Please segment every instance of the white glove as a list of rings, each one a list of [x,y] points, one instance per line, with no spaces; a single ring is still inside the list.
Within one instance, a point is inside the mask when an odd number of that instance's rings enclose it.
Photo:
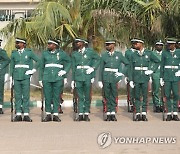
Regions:
[[[6,73],[4,77],[4,82],[7,82],[8,80],[8,74]]]
[[[14,81],[11,75],[10,77],[10,90],[12,87],[13,84],[14,86]]]
[[[163,86],[164,86],[164,83],[163,78],[160,78],[160,85]]]
[[[58,76],[62,76],[66,74],[66,71],[62,70],[58,72]]]
[[[32,76],[30,76],[30,83],[32,79]]]
[[[128,77],[125,77],[124,79],[126,86],[128,82]]]
[[[153,73],[153,71],[151,70],[146,70],[145,73],[147,75],[149,75]]]
[[[150,77],[149,82],[152,83],[152,77]]]
[[[175,73],[176,78],[177,77],[180,77],[180,69],[179,71]]]
[[[67,78],[64,78],[64,84],[65,86],[68,82],[67,83]]]
[[[103,84],[101,80],[100,82],[99,80],[98,85],[100,88],[103,88]]]
[[[91,67],[86,70],[86,74],[91,74],[94,70],[95,69]]]
[[[75,87],[75,82],[73,80],[71,83],[71,88],[74,89]]]
[[[39,84],[42,88],[43,86],[43,85],[42,81],[39,81]]]
[[[129,81],[131,82],[129,83],[131,88],[134,88],[134,82],[133,81]]]
[[[123,80],[119,80],[118,83],[119,83]]]
[[[119,72],[116,72],[115,75],[116,77],[123,76],[124,76],[124,74]]]
[[[27,75],[31,75],[35,73],[36,71],[36,69],[31,69],[33,70],[29,70],[24,73]]]
[[[94,83],[94,78],[92,78],[91,81],[91,83]]]

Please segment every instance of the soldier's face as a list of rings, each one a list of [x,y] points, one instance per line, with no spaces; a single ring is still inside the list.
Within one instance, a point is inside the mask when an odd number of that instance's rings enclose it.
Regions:
[[[15,46],[17,49],[20,49],[24,47],[24,43],[16,41]]]
[[[112,44],[106,43],[106,49],[107,51],[111,51],[114,47],[114,44]]]
[[[157,45],[156,44],[155,49],[160,52],[161,50],[162,52],[163,46],[164,45]]]
[[[77,49],[79,49],[83,47],[84,43],[82,42],[76,42],[75,45]]]
[[[138,42],[137,42],[135,43],[134,44],[134,49],[139,50],[142,48],[142,43]]]
[[[167,49],[170,50],[174,50],[175,48],[175,44],[167,44]]]
[[[56,45],[52,43],[48,43],[47,48],[49,51],[55,50],[56,49]]]

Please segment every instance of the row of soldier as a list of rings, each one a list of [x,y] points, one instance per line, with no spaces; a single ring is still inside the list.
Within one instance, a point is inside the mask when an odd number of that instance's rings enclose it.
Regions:
[[[39,68],[39,84],[43,88],[45,99],[45,109],[46,115],[43,120],[44,122],[53,121],[59,122],[61,121],[58,115],[59,97],[63,90],[64,80],[72,66],[72,80],[71,85],[72,89],[76,88],[78,99],[78,116],[77,121],[90,121],[89,115],[90,111],[91,91],[91,85],[94,81],[95,73],[100,64],[99,80],[98,84],[101,89],[102,87],[107,104],[106,121],[117,121],[115,114],[116,114],[116,100],[118,96],[118,91],[117,84],[121,82],[123,75],[125,78],[125,83],[131,85],[130,94],[136,116],[135,121],[147,121],[147,106],[148,84],[151,77],[153,84],[153,100],[156,112],[160,112],[162,104],[159,98],[159,87],[164,85],[164,90],[167,101],[167,121],[174,120],[179,121],[177,109],[179,96],[178,91],[178,85],[180,73],[180,50],[176,48],[176,41],[172,40],[167,40],[167,44],[166,51],[162,52],[164,44],[160,41],[157,42],[155,46],[156,51],[152,52],[151,50],[145,49],[143,40],[139,39],[131,39],[132,48],[126,51],[124,57],[121,52],[115,50],[115,40],[109,40],[105,42],[106,51],[99,56],[93,49],[86,47],[87,41],[81,38],[75,39],[75,44],[76,50],[72,52],[71,57],[65,52],[59,48],[59,41],[52,39],[48,40],[47,50],[42,53],[41,60],[36,56],[31,49],[25,48],[26,44],[26,40],[21,38],[16,38],[15,46],[17,50],[13,50],[11,56],[11,61],[8,57],[5,50],[1,49],[0,54],[0,80],[1,84],[0,88],[0,113],[3,114],[2,105],[3,105],[4,85],[4,79],[5,69],[10,62],[10,80],[12,85],[14,85],[15,103],[15,109],[16,115],[13,121],[25,121],[30,122],[32,121],[29,115],[30,78]],[[173,104],[171,101],[171,94],[173,94]],[[37,63],[33,66],[33,59]],[[143,100],[141,105],[141,95]],[[125,67],[121,67],[123,63]],[[51,105],[53,102],[53,108]]]

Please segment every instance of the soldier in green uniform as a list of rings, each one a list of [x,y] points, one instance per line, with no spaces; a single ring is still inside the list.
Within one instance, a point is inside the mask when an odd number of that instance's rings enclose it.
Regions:
[[[167,102],[167,117],[166,121],[172,121],[170,120],[179,121],[177,109],[178,107],[178,83],[180,75],[180,49],[176,49],[175,44],[176,46],[176,41],[173,39],[168,39],[167,42],[167,50],[163,52],[161,61],[160,76],[160,82],[161,86],[164,86],[165,91],[165,95]],[[173,102],[171,102],[171,91],[173,95]]]
[[[131,56],[134,52],[135,51],[134,46],[134,41],[132,38],[131,42],[132,46],[131,44],[131,48],[125,51],[125,57],[129,62],[130,64],[131,60]],[[129,92],[130,100],[131,105],[133,104],[134,100],[134,95],[133,88],[129,87],[130,89],[129,90],[130,94]],[[128,86],[127,84],[129,83],[129,77],[127,77],[129,76],[125,77],[125,84]],[[129,107],[129,111],[132,112],[133,110],[133,106],[130,106]]]
[[[85,40],[81,38],[77,38],[76,40],[75,38],[75,45],[77,49],[76,51],[73,51],[72,56],[72,81],[71,86],[73,90],[75,84],[78,96],[78,104],[79,116],[77,120],[77,121],[81,121],[85,120],[86,121],[90,121],[89,116],[88,116],[90,112],[90,104],[91,98],[90,94],[91,90],[91,79],[94,78],[94,72],[98,67],[100,63],[100,58],[98,54],[92,49],[88,48],[85,48],[85,44],[86,42]]]
[[[1,48],[0,47],[0,110],[0,114],[3,114],[3,108],[2,110],[3,106],[4,92],[4,82],[8,82],[7,81],[8,74],[6,74],[7,70],[7,67],[10,62],[10,60],[8,56],[7,55],[6,51]],[[0,38],[0,46],[1,47],[1,43],[2,41]]]
[[[101,60],[100,68],[99,81],[98,83],[100,88],[104,87],[104,91],[105,97],[107,101],[107,119],[104,120],[109,121],[117,121],[115,114],[116,110],[116,104],[117,106],[116,100],[118,97],[118,88],[117,84],[121,82],[122,78],[122,76],[126,75],[127,77],[127,71],[130,70],[126,68],[129,66],[129,63],[127,59],[123,56],[121,52],[117,51],[115,51],[115,41],[113,40],[109,40],[105,42],[106,47],[106,51],[102,53]],[[125,64],[126,70],[125,68],[122,72],[122,63]]]
[[[31,75],[35,73],[37,68],[39,67],[40,61],[36,55],[35,55],[31,49],[29,49],[25,48],[26,44],[26,39],[16,38],[16,42],[15,46],[17,49],[18,50],[13,50],[11,55],[10,74],[11,75],[10,80],[14,83],[15,101],[16,116],[14,119],[15,123],[17,121],[22,121],[32,122],[32,121],[29,116],[29,107],[30,87],[30,79]],[[33,69],[29,67],[32,67],[32,60],[36,61],[37,63]],[[22,110],[23,108],[24,116],[22,120],[22,117]],[[22,104],[22,109],[21,107]]]
[[[47,50],[45,50],[42,54],[41,63],[40,80],[39,82],[41,86],[43,86],[45,98],[45,105],[46,117],[42,120],[45,122],[53,121],[58,122],[60,122],[61,121],[59,117],[58,116],[59,98],[59,94],[61,94],[63,90],[64,80],[65,75],[67,74],[70,69],[71,65],[71,60],[69,56],[65,52],[58,48],[59,47],[59,43],[57,40],[53,39],[49,39],[48,42]],[[53,101],[53,109],[51,108],[51,104]],[[53,119],[51,115],[51,114],[53,114]]]
[[[134,88],[135,92],[135,106],[136,116],[135,121],[139,121],[142,119],[143,122],[148,120],[146,116],[147,110],[147,101],[149,76],[150,75],[157,70],[160,61],[159,60],[150,50],[144,48],[144,41],[140,39],[134,39],[134,42],[137,42],[134,44],[134,48],[138,51],[135,51],[132,55],[131,67],[130,84],[131,87]],[[140,95],[141,93],[143,97],[142,108],[142,118],[141,117],[141,108],[140,110],[141,104],[140,99]],[[150,62],[154,62],[155,63],[154,68],[151,68],[150,66]]]
[[[152,96],[154,108],[155,113],[156,112],[162,112],[162,103],[160,98],[159,97],[160,81],[160,63],[159,66],[157,70],[152,74]],[[162,41],[161,40],[157,42],[156,41],[155,47],[155,51],[153,52],[156,57],[161,61],[162,51],[163,53],[163,47],[164,45]],[[154,64],[153,62],[152,66],[152,68]]]

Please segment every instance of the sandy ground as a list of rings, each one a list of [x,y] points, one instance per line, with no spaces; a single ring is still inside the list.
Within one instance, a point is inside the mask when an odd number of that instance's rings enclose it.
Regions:
[[[126,107],[120,107],[117,116],[118,122],[106,122],[102,120],[102,107],[95,108],[91,108],[90,122],[77,122],[73,121],[73,115],[72,108],[64,108],[64,114],[59,116],[63,121],[59,123],[53,122],[43,123],[39,121],[41,120],[40,113],[41,113],[40,108],[31,108],[31,117],[34,121],[31,123],[22,122],[14,123],[10,122],[10,108],[5,109],[5,114],[0,116],[0,154],[53,154],[68,153],[66,154],[77,153],[107,153],[111,154],[115,153],[126,154],[147,154],[151,153],[156,154],[160,153],[167,154],[173,153],[174,154],[180,154],[180,122],[171,121],[171,122],[162,121],[162,113],[153,113],[150,107],[148,116],[149,122],[132,122],[132,113],[128,113]],[[118,137],[121,138],[133,137],[135,138],[139,137],[142,138],[163,137],[161,138],[170,137],[174,137],[177,143],[166,144],[168,143],[147,143],[141,142],[141,144],[136,143],[132,144],[129,143],[123,144],[123,140],[121,143],[116,143],[115,141]],[[109,133],[111,134],[111,138],[112,142],[110,146],[103,149],[98,143],[101,143],[98,136],[103,133]]]

